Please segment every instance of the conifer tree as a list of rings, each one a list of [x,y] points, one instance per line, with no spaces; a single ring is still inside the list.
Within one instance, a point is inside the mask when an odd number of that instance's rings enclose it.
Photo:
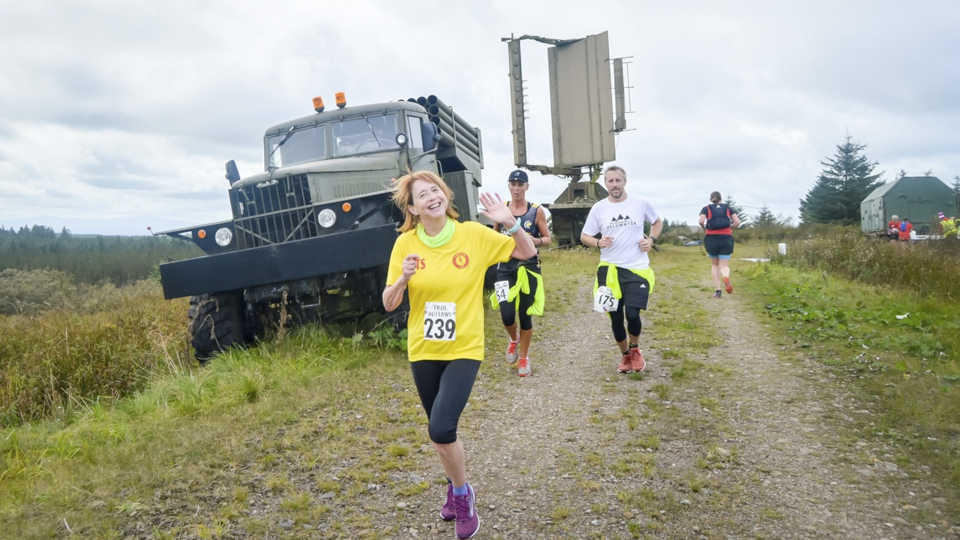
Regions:
[[[733,198],[733,196],[728,194],[723,200],[724,203],[728,205],[732,213],[737,213],[740,220],[742,226],[746,225],[751,218],[748,214],[746,214],[741,206],[740,207]]]
[[[878,162],[872,162],[862,153],[866,145],[853,142],[852,137],[848,135],[844,144],[837,145],[837,152],[834,157],[820,163],[826,167],[821,173],[814,186],[800,202],[800,217],[803,224],[822,223],[855,224],[860,222],[860,204],[874,189],[883,184],[880,173],[874,173]]]

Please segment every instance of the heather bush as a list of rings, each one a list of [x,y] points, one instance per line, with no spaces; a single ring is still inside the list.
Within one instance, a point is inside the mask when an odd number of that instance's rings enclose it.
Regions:
[[[179,372],[193,363],[188,344],[185,320],[186,300],[164,301],[159,281],[147,280],[119,288],[109,284],[96,287],[66,288],[72,294],[57,307],[46,305],[31,314],[0,315],[0,421],[0,425],[12,425],[38,418],[49,417],[68,419],[78,406],[93,401],[123,397],[142,387],[149,378],[159,373]],[[50,282],[38,279],[35,289],[46,290]],[[26,273],[36,279],[36,272]],[[17,283],[35,283],[13,280]]]
[[[70,309],[77,303],[78,291],[71,274],[57,270],[32,270],[28,271],[13,269],[0,270],[0,315],[32,315],[52,309]]]

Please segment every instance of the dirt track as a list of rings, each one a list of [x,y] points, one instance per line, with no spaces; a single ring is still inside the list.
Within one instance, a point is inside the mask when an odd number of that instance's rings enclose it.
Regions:
[[[549,314],[540,322],[531,379],[491,379],[489,370],[509,370],[496,353],[490,352],[460,430],[467,448],[469,479],[477,489],[482,528],[477,538],[835,538],[840,539],[957,538],[960,528],[944,520],[939,511],[948,503],[938,493],[929,470],[901,468],[894,450],[873,439],[860,439],[853,428],[870,415],[869,405],[853,402],[838,380],[814,362],[806,362],[789,348],[779,346],[753,314],[741,307],[744,297],[728,294],[718,301],[696,289],[657,284],[656,304],[700,305],[711,314],[723,343],[698,359],[700,366],[684,362],[649,346],[657,331],[657,309],[644,314],[646,370],[642,377],[616,374],[616,353],[605,317],[587,310],[588,289],[579,291],[584,309],[565,314]],[[436,519],[442,490],[433,488],[402,514],[399,538],[452,537],[452,527]],[[431,451],[424,451],[424,474],[430,477],[437,465]]]

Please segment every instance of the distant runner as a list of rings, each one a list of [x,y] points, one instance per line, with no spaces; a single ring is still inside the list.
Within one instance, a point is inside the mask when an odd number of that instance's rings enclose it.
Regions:
[[[711,273],[715,289],[714,298],[721,298],[721,280],[728,294],[733,293],[733,287],[730,281],[729,260],[734,250],[734,240],[731,229],[740,227],[740,219],[737,213],[726,204],[722,203],[721,194],[717,191],[713,191],[710,196],[711,203],[702,209],[699,216],[699,226],[705,230],[704,247],[711,261]]]

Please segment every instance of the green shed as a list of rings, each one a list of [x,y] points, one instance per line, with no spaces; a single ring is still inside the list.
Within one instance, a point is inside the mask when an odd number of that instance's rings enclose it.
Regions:
[[[861,202],[861,225],[864,233],[882,233],[894,214],[901,218],[908,218],[917,234],[930,234],[931,224],[936,223],[939,211],[948,216],[957,216],[957,198],[952,188],[935,176],[923,176],[919,177],[903,177],[893,182],[885,184],[877,188]]]

